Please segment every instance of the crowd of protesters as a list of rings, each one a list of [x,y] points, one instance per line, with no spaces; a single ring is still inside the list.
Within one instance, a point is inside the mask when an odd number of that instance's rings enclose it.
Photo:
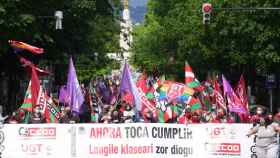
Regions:
[[[103,123],[107,124],[130,123],[135,123],[139,122],[146,123],[173,123],[184,124],[209,123],[250,123],[254,125],[246,136],[256,134],[256,145],[258,157],[268,158],[273,157],[277,158],[279,150],[279,140],[277,140],[277,133],[280,133],[280,107],[275,114],[268,112],[265,107],[258,106],[254,111],[250,111],[246,114],[239,114],[234,112],[230,112],[226,109],[211,103],[211,108],[201,108],[193,110],[189,104],[187,104],[176,102],[168,102],[161,105],[156,104],[156,110],[153,111],[148,108],[144,108],[141,110],[136,110],[135,106],[129,99],[120,97],[119,92],[119,86],[120,82],[119,78],[113,78],[107,79],[97,78],[89,83],[86,88],[83,83],[81,87],[85,97],[85,101],[80,112],[78,113],[71,111],[71,108],[58,98],[59,99],[53,99],[53,104],[58,110],[58,123]],[[32,112],[30,113],[20,108],[16,111],[7,119],[6,123],[23,123],[38,124],[47,122],[42,107],[36,106]],[[148,79],[146,83],[151,85],[156,81],[153,79]]]
[[[59,123],[131,123],[135,122],[156,123],[177,123],[181,124],[202,123],[250,123],[257,124],[261,118],[266,117],[279,123],[280,117],[280,110],[274,115],[265,111],[265,108],[259,107],[254,111],[246,115],[242,115],[232,112],[228,112],[227,110],[213,104],[211,108],[206,110],[202,108],[194,110],[192,110],[188,104],[176,103],[176,107],[173,102],[163,104],[164,106],[157,106],[157,110],[153,111],[147,108],[142,109],[141,111],[137,111],[131,103],[119,97],[118,89],[120,82],[119,78],[97,78],[89,83],[88,86],[81,85],[85,97],[85,101],[83,105],[80,113],[78,113],[71,111],[70,107],[56,99],[53,99],[53,105],[56,106],[59,112]],[[25,110],[20,108],[11,115],[7,121],[9,123],[46,123],[45,116],[41,107],[37,106],[31,113],[27,113]],[[175,106],[177,110],[167,110]],[[151,80],[147,80],[147,83],[154,82],[152,78]]]

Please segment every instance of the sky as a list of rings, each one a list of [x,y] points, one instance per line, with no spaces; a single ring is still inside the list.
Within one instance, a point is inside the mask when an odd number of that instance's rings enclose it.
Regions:
[[[130,5],[135,7],[138,6],[146,6],[147,2],[147,0],[129,0]]]
[[[129,0],[130,9],[130,13],[133,23],[141,23],[143,21],[145,13],[146,13],[146,9],[147,1],[149,0]]]

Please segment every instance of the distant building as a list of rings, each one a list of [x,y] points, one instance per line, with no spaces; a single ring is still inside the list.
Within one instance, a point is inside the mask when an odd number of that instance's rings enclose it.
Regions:
[[[130,49],[133,41],[132,34],[132,20],[131,22],[129,7],[128,0],[123,0],[123,5],[124,7],[122,15],[122,19],[120,23],[121,28],[120,35],[120,45],[122,56],[124,60],[128,60],[130,56]]]

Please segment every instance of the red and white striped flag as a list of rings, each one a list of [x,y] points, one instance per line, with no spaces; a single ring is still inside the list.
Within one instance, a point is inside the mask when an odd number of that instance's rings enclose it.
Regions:
[[[214,80],[214,93],[215,101],[218,107],[220,107],[224,109],[226,109],[225,102],[224,103],[224,98],[221,93],[220,86],[217,80]]]
[[[195,78],[195,76],[193,72],[191,67],[187,61],[185,61],[185,84],[192,82]]]

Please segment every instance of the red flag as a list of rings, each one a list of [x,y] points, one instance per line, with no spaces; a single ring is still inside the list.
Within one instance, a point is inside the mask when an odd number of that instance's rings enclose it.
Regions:
[[[18,50],[25,50],[29,51],[34,54],[39,55],[37,54],[41,54],[45,51],[44,50],[43,48],[39,48],[25,43],[23,42],[11,40],[9,40],[10,45],[14,48]]]
[[[224,98],[221,93],[220,86],[217,80],[214,80],[214,95],[215,103],[216,103],[218,107],[220,107],[224,109],[226,109],[225,105]]]
[[[248,112],[249,108],[247,96],[245,82],[243,75],[243,73],[240,78],[239,82],[237,86],[236,93],[239,98],[240,99],[242,104],[247,110]]]
[[[40,88],[40,82],[36,71],[34,66],[31,66],[31,72],[32,70],[31,77],[31,85],[32,101],[32,105],[33,107],[36,106],[38,96]]]
[[[248,113],[247,109],[243,106],[238,96],[236,95],[231,86],[224,76],[222,76],[223,81],[224,95],[224,97],[225,95],[228,103],[228,108],[230,112],[243,113]]]
[[[39,75],[51,75],[51,73],[49,71],[43,70],[37,67],[30,61],[24,58],[25,57],[18,56],[20,60],[20,61],[23,65],[21,66],[25,67],[30,68],[33,66]]]
[[[148,88],[146,84],[146,78],[142,77],[140,77],[140,79],[136,82],[136,86],[141,88],[141,90],[145,93],[149,92],[148,91]]]

